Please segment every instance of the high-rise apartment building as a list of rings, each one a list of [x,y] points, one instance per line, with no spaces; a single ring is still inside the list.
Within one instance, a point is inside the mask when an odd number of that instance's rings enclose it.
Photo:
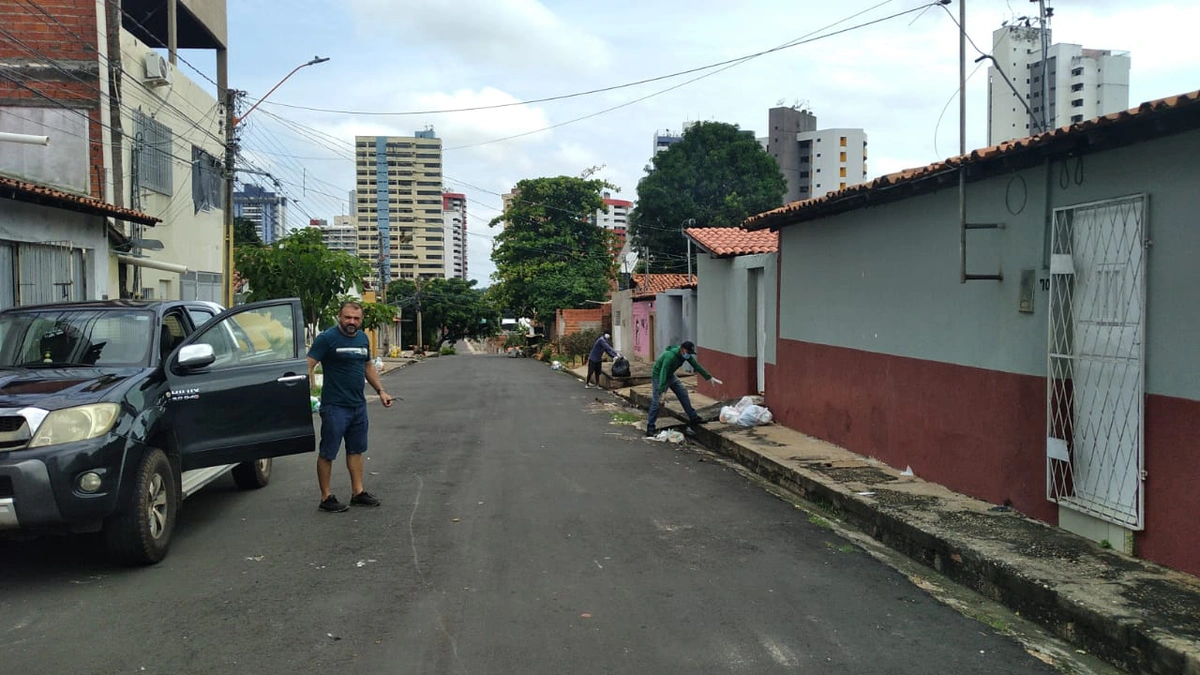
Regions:
[[[777,160],[787,184],[785,203],[814,198],[865,181],[867,177],[867,139],[864,130],[851,128],[817,130],[817,117],[806,110],[789,107],[777,107],[769,110],[768,120],[769,132],[765,149]]]
[[[595,220],[596,224],[612,232],[615,236],[613,252],[616,256],[624,247],[629,221],[629,217],[633,207],[633,201],[612,198],[611,193],[604,191],[603,197],[604,208],[596,211]]]
[[[310,220],[310,226],[321,228],[323,244],[330,250],[347,252],[353,254],[357,254],[357,229],[352,216],[340,215],[334,217],[332,225],[324,220]]]
[[[988,144],[992,145],[1038,133],[1044,116],[1048,130],[1127,109],[1129,104],[1129,77],[1131,62],[1130,53],[1109,50],[1086,49],[1077,44],[1049,44],[1044,68],[1041,56],[1042,33],[1040,28],[1021,23],[1002,27],[993,33],[993,54],[1020,97],[1013,90],[992,64],[989,70],[988,95],[989,102],[988,127]],[[1050,42],[1050,30],[1046,29],[1046,42]],[[1043,90],[1048,96],[1043,103]]]
[[[273,244],[286,235],[286,220],[287,198],[255,184],[246,184],[241,191],[234,192],[234,217],[248,219],[254,222],[256,233],[265,244]]]
[[[466,197],[463,193],[447,193],[442,194],[444,233],[447,249],[445,272],[446,278],[467,278],[467,220]]]
[[[377,271],[373,283],[402,279],[445,277],[447,252],[442,209],[442,144],[431,129],[417,132],[411,137],[356,136],[356,198],[355,213],[358,230],[358,255]]]
[[[664,151],[672,145],[682,140],[683,136],[682,132],[676,133],[669,130],[656,132],[654,139],[654,155]]]

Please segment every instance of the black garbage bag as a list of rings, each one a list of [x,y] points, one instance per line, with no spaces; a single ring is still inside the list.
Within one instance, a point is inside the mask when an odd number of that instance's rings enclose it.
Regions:
[[[611,372],[613,377],[622,378],[630,377],[630,368],[628,360],[621,356],[613,361]]]

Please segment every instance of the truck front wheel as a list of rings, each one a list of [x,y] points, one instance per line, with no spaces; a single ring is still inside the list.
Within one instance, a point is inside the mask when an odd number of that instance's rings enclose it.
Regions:
[[[130,501],[105,524],[104,535],[109,554],[118,561],[130,565],[146,565],[160,562],[167,553],[176,518],[177,487],[169,461],[161,450],[151,448],[144,454],[137,472]]]

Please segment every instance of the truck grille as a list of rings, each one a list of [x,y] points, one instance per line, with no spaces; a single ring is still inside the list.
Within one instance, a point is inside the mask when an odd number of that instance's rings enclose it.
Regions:
[[[30,441],[31,433],[24,418],[20,416],[0,416],[0,451],[23,447]]]

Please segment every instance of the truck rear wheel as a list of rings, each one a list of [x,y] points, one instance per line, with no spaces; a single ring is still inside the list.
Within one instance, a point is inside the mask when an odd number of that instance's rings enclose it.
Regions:
[[[176,519],[177,487],[169,461],[161,450],[151,448],[144,454],[136,475],[130,501],[106,523],[104,530],[105,541],[110,556],[122,563],[132,565],[146,565],[160,562],[167,553]]]
[[[243,462],[235,466],[232,471],[232,475],[237,486],[244,490],[258,489],[266,486],[269,482],[272,465],[271,457],[254,461]]]

